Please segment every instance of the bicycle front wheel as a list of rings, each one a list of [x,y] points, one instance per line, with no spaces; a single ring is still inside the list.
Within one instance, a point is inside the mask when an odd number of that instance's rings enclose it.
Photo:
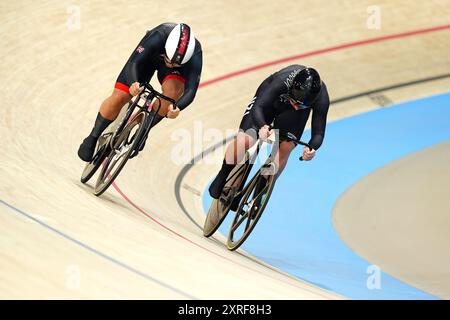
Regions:
[[[116,138],[113,144],[113,148],[103,162],[103,166],[96,183],[94,194],[98,196],[105,192],[119,174],[131,155],[131,152],[137,148],[139,143],[145,134],[145,124],[148,118],[148,114],[145,112],[140,112],[129,122],[125,126],[120,134]]]
[[[240,247],[242,244],[248,237],[256,225],[262,214],[267,204],[273,189],[275,182],[275,174],[265,175],[262,173],[262,169],[266,169],[269,167],[275,167],[272,161],[261,168],[244,189],[244,194],[242,197],[229,231],[227,243],[228,249],[233,251]]]

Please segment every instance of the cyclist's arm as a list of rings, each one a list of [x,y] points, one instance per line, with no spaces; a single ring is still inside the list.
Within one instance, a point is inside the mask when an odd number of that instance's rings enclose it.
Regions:
[[[191,104],[194,99],[200,82],[200,78],[202,69],[202,52],[200,51],[194,55],[188,63],[189,64],[187,72],[187,77],[185,85],[184,93],[177,102],[177,106],[182,110],[186,108],[187,106]]]
[[[252,108],[254,110],[250,114],[257,125],[258,129],[268,124],[264,116],[264,108],[273,108],[274,103],[285,90],[284,85],[281,81],[275,81],[272,75],[260,85],[256,93],[254,100],[255,100],[254,104]]]
[[[139,66],[143,64],[148,64],[150,59],[152,55],[158,53],[161,48],[164,47],[164,41],[162,37],[159,32],[155,32],[147,38],[144,42],[139,45],[133,53],[129,61],[130,65],[129,69],[131,82],[132,83],[136,82],[143,78],[139,73]]]
[[[327,117],[329,106],[329,99],[326,87],[324,87],[321,96],[317,102],[315,107],[313,108],[311,138],[309,143],[316,151],[320,147],[324,139]]]

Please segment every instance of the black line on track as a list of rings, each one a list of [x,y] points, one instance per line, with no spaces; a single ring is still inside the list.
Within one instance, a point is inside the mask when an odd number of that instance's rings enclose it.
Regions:
[[[195,225],[201,230],[204,228],[198,224],[192,217],[186,209],[181,198],[181,183],[184,177],[194,165],[198,160],[202,159],[202,157],[214,151],[218,147],[225,144],[234,138],[234,136],[231,136],[211,146],[198,155],[192,158],[190,162],[183,167],[177,176],[174,187],[175,196],[179,206],[191,222]],[[351,95],[336,99],[331,101],[330,104],[336,104],[348,101],[370,95],[387,91],[419,84],[443,79],[450,78],[450,73],[446,74],[430,77],[420,79],[396,84],[375,89]]]

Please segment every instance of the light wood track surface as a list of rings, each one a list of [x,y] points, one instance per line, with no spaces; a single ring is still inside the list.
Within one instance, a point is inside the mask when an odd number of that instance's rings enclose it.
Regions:
[[[204,216],[200,197],[191,190],[202,191],[221,163],[194,165],[180,181],[180,199],[176,199],[176,181],[186,163],[175,163],[171,157],[175,144],[173,134],[182,129],[192,132],[200,123],[204,131],[216,127],[224,135],[192,148],[192,156],[225,137],[225,129],[236,130],[243,111],[259,84],[266,76],[287,64],[278,64],[201,88],[194,103],[175,121],[166,120],[154,129],[144,151],[128,164],[117,180],[118,186],[131,201],[159,223],[151,219],[133,206],[112,187],[100,199],[92,195],[92,187],[78,182],[84,164],[76,156],[77,148],[92,126],[100,103],[111,91],[119,71],[146,30],[166,21],[189,23],[202,43],[204,54],[203,81],[258,64],[298,54],[340,45],[350,42],[449,24],[450,1],[377,1],[382,13],[381,30],[371,30],[366,27],[368,1],[197,1],[77,1],[74,8],[69,1],[45,1],[38,4],[32,1],[4,1],[0,4],[1,34],[0,95],[0,134],[2,138],[0,183],[0,298],[100,298],[301,299],[336,299],[337,295],[296,279],[273,268],[243,252],[233,253],[227,251],[220,235],[211,240],[205,239],[192,220],[203,226]],[[317,68],[326,81],[332,100],[387,86],[450,73],[449,29],[338,50],[288,62],[311,65]],[[449,90],[449,77],[382,93],[394,103]],[[371,97],[364,96],[334,105],[329,116],[330,121],[380,107]],[[78,29],[67,23],[78,9],[82,20]],[[72,285],[74,272],[80,276],[78,285]],[[177,200],[181,200],[191,218],[187,217]]]

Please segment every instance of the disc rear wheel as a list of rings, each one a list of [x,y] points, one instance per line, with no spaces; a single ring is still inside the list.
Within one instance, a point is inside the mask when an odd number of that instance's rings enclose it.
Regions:
[[[223,221],[226,217],[232,205],[235,195],[239,190],[246,173],[246,170],[248,170],[248,163],[246,162],[243,164],[237,165],[230,174],[225,185],[221,195],[218,199],[213,199],[204,224],[203,233],[205,237],[211,236],[220,226]]]
[[[256,225],[262,214],[269,199],[275,183],[275,175],[263,175],[260,170],[253,178],[245,188],[245,191],[240,202],[228,234],[227,246],[229,250],[235,250],[240,247],[250,234]],[[267,169],[267,166],[274,166],[273,162],[268,164],[264,165],[262,169]]]

